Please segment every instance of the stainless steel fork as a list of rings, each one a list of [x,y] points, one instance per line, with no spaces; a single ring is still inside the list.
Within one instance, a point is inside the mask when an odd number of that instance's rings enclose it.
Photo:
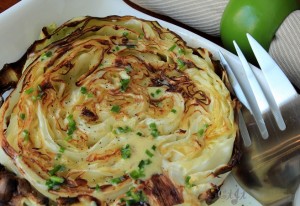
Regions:
[[[244,144],[240,145],[243,154],[239,164],[233,171],[233,175],[239,184],[251,195],[264,205],[285,205],[292,204],[295,194],[300,182],[300,98],[292,85],[276,63],[251,35],[247,34],[248,40],[260,66],[260,70],[248,64],[237,44],[234,42],[241,64],[240,69],[233,70],[227,62],[225,57],[220,51],[220,60],[227,72],[232,86],[237,96],[244,106],[239,114],[239,125]]]

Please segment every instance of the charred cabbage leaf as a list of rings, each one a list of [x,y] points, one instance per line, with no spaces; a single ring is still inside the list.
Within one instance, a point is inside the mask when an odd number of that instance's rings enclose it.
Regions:
[[[34,188],[45,196],[59,204],[92,203],[114,205],[174,205],[178,204],[199,205],[210,197],[209,191],[217,190],[228,173],[237,131],[234,115],[235,102],[221,79],[215,72],[215,65],[211,55],[206,49],[192,49],[177,35],[155,22],[143,20],[128,16],[122,17],[112,16],[107,18],[84,17],[72,19],[55,29],[43,29],[42,39],[35,42],[28,50],[22,73],[14,90],[1,107],[0,116],[1,163],[18,175],[27,179]]]

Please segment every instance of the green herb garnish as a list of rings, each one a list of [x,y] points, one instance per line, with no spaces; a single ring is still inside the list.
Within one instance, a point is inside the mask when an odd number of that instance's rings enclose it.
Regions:
[[[25,118],[26,117],[24,113],[22,113],[21,112],[20,117],[23,121]]]
[[[181,70],[184,68],[185,64],[185,62],[183,60],[179,59],[177,59],[177,63],[180,71]]]
[[[68,127],[67,134],[70,136],[73,134],[76,129],[76,123],[73,118],[73,116],[71,113],[70,116],[69,114],[67,118],[68,122]]]
[[[157,89],[155,93],[158,95],[159,94],[162,92],[160,89]]]
[[[27,141],[29,140],[29,131],[27,130],[23,130],[22,133],[24,140]]]
[[[149,159],[145,159],[147,160],[142,160],[140,161],[138,166],[140,170],[143,170],[145,166],[150,164],[153,162]]]
[[[100,191],[100,187],[97,183],[95,189],[98,193]]]
[[[132,71],[132,68],[128,66],[128,67],[125,68],[125,70],[128,74],[129,73]]]
[[[121,201],[126,202],[126,206],[135,205],[140,204],[146,201],[146,198],[142,191],[134,191],[134,188],[131,188],[130,190],[126,192],[126,197],[121,200]]]
[[[119,113],[121,109],[122,108],[118,105],[113,105],[111,109],[111,111],[115,113]]]
[[[171,110],[172,113],[176,113],[177,111],[174,109]]]
[[[131,154],[131,151],[130,146],[128,143],[126,146],[121,149],[121,155],[123,159],[127,159],[130,158]]]
[[[207,124],[206,124],[202,127],[204,128],[199,129],[198,133],[197,131],[198,136],[201,136],[199,137],[203,136],[203,135],[205,131],[209,125]]]
[[[31,94],[34,90],[33,88],[28,88],[30,89],[25,90],[26,95],[27,94]]]
[[[129,176],[133,179],[135,180],[141,178],[141,177],[145,177],[144,170],[132,170],[134,171],[130,172]]]
[[[126,90],[128,87],[130,80],[131,79],[121,79],[120,84],[121,82],[121,91],[124,91],[122,92],[126,91]]]
[[[65,136],[65,141],[70,141],[72,138],[71,134],[70,136],[69,134],[66,138]]]
[[[154,144],[151,148],[153,148],[151,149],[155,151],[156,150],[156,146]]]
[[[116,134],[127,133],[132,131],[132,129],[130,127],[126,126],[124,128],[122,127],[117,127],[115,131],[114,129],[114,133]]]
[[[191,176],[186,176],[185,181],[185,183],[186,187],[190,188],[196,185],[190,183]]]
[[[154,122],[150,124],[149,125],[151,131],[151,135],[155,138],[159,136],[159,132],[155,123]]]
[[[172,51],[176,48],[176,44],[173,45],[167,50]]]
[[[178,52],[180,55],[185,54],[185,50],[184,50],[180,48],[179,47]]]
[[[81,87],[80,90],[81,93],[85,95],[89,98],[93,97],[94,95],[92,93],[88,93],[88,91],[86,87]]]
[[[114,184],[118,184],[122,182],[123,177],[116,177],[118,178],[114,178],[110,180],[110,183]]]
[[[144,135],[140,132],[135,133],[139,136],[140,136]]]
[[[85,87],[81,87],[80,90],[81,93],[83,94],[87,94],[87,88]]]
[[[59,189],[60,185],[64,182],[64,178],[56,176],[50,176],[50,177],[46,182],[47,187],[48,185],[48,189],[55,190]]]
[[[53,169],[48,172],[50,176],[56,175],[56,173],[61,171],[65,170],[65,166],[63,165],[56,165]]]
[[[42,61],[52,56],[52,52],[51,51],[47,51],[47,52],[41,55],[41,59]]]
[[[154,156],[154,154],[152,153],[147,149],[145,152],[150,158]]]
[[[144,34],[139,34],[138,39],[143,39],[144,38]]]
[[[64,147],[60,146],[59,151],[60,153],[64,153],[65,149]]]
[[[129,33],[127,32],[123,32],[122,36],[127,37]]]

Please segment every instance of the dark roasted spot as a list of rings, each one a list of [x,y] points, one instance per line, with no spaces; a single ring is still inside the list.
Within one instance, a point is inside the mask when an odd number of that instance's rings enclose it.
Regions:
[[[118,67],[124,66],[123,65],[123,60],[119,58],[115,59],[115,66]]]
[[[149,198],[153,200],[153,202],[157,202],[159,206],[171,206],[183,203],[184,201],[182,192],[180,188],[176,188],[175,186],[167,176],[157,174],[152,176],[150,180],[147,180],[144,184],[144,192],[148,197]]]
[[[200,195],[198,198],[201,200],[205,200],[205,202],[209,205],[213,204],[217,199],[218,201],[220,191],[220,187],[215,185],[212,185],[213,187]]]
[[[92,45],[88,44],[90,45],[86,45],[82,46],[86,49],[89,49],[93,47],[93,45]]]
[[[85,107],[84,109],[83,107],[81,114],[86,117],[89,119],[87,120],[94,121],[98,120],[98,118],[97,114],[93,113],[92,111]]]

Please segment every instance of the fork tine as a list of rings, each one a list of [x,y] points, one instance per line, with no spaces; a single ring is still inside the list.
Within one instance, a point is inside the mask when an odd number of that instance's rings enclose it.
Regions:
[[[234,74],[232,69],[226,60],[222,52],[220,50],[219,52],[220,62],[225,70],[226,70],[232,87],[233,87],[235,94],[238,98],[243,104],[252,114],[251,109],[243,92]],[[251,144],[251,140],[245,121],[241,111],[239,109],[238,114],[238,120],[239,128],[245,147],[249,147]]]
[[[241,111],[238,111],[239,123],[239,127],[240,131],[245,147],[249,147],[251,144],[252,143],[251,140],[249,132]]]
[[[243,92],[237,80],[235,75],[232,70],[230,66],[226,60],[222,52],[219,49],[218,53],[219,52],[220,61],[222,65],[226,70],[230,81],[231,85],[233,88],[235,92],[235,94],[245,107],[252,113],[251,109]]]
[[[247,33],[247,38],[258,62],[263,73],[263,77],[265,84],[261,85],[266,99],[269,104],[270,108],[279,128],[283,130],[287,129],[278,105],[275,99],[275,95],[279,93],[280,94],[285,93],[288,91],[290,92],[294,90],[295,92],[295,89],[279,67],[266,51],[263,48],[251,35]]]
[[[277,64],[267,52],[251,35],[247,33],[247,37],[251,47],[258,62],[260,66],[262,71],[266,78],[266,80],[270,86],[272,92],[276,100],[278,99],[276,98],[281,98],[288,92],[289,97],[291,98],[287,98],[287,101],[298,96],[298,95],[295,89],[289,80]]]
[[[263,139],[267,139],[269,135],[263,118],[262,114],[260,110],[255,96],[253,91],[253,87],[252,84],[253,84],[257,84],[258,86],[255,87],[260,87],[247,61],[240,49],[235,41],[233,41],[236,50],[243,67],[242,75],[239,75],[235,74],[236,77],[241,87],[243,92],[245,95],[250,107],[260,132],[263,138]],[[251,79],[252,80],[250,85],[249,79]]]

